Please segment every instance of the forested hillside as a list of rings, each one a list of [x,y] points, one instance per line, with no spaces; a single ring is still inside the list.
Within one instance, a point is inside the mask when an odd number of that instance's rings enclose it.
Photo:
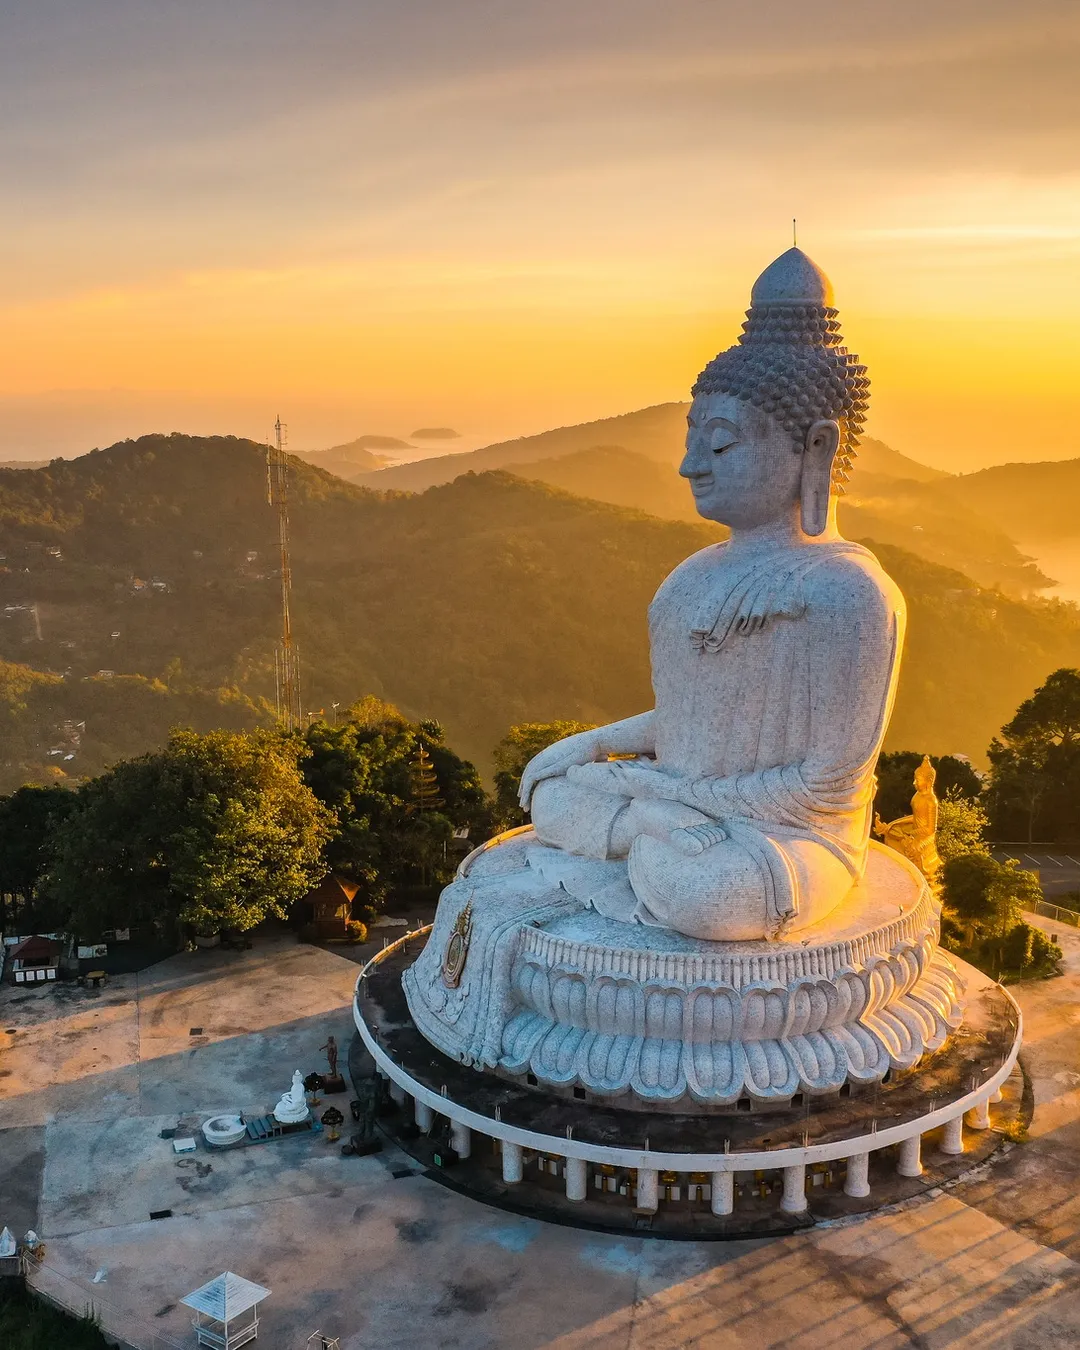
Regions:
[[[687,403],[673,403],[490,446],[464,455],[444,456],[362,475],[347,473],[343,476],[369,487],[422,491],[467,472],[502,468],[583,496],[641,510],[669,519],[693,521],[697,519],[689,490],[673,471],[682,458]],[[911,551],[932,562],[962,570],[982,585],[1001,588],[1013,595],[1026,595],[1048,585],[1050,579],[1019,550],[1000,512],[989,518],[980,514],[974,494],[970,503],[952,486],[961,480],[909,458],[869,436],[861,444],[848,493],[840,505],[840,527],[851,537],[869,536]]]
[[[596,721],[624,715],[650,702],[644,610],[658,582],[679,560],[719,535],[708,524],[662,520],[499,473],[466,476],[420,495],[373,493],[298,462],[293,473],[294,610],[303,669],[304,707],[316,711],[375,692],[410,714],[441,719],[453,748],[487,766],[493,745],[513,722],[562,718]],[[95,772],[101,761],[160,743],[167,723],[244,726],[269,715],[278,595],[275,516],[266,504],[263,447],[233,438],[147,437],[39,470],[0,472],[0,660],[0,714],[4,729],[0,789],[25,776]],[[1051,669],[1080,663],[1080,612],[1052,601],[1008,601],[959,574],[888,546],[880,554],[907,594],[912,615],[909,646],[890,745],[982,756],[992,734]],[[72,726],[85,721],[71,761]]]
[[[1013,537],[1026,540],[1073,538],[1080,536],[1080,458],[1065,461],[1003,464],[955,478],[948,484],[948,494],[951,499],[1010,532]]]
[[[1048,584],[1048,579],[999,528],[942,493],[935,482],[893,478],[883,473],[870,473],[863,468],[854,474],[848,493],[840,502],[838,515],[841,531],[853,538],[868,537],[906,549],[932,562],[964,571],[980,584],[1016,595],[1026,595]],[[583,496],[647,512],[670,520],[699,521],[689,487],[670,465],[618,446],[598,446],[559,457],[513,466],[513,473]]]

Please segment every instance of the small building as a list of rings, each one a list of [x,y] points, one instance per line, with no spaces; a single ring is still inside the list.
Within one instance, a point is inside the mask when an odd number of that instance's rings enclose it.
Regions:
[[[323,938],[345,938],[348,934],[347,925],[351,916],[351,904],[360,887],[354,883],[332,874],[327,877],[305,897],[305,904],[311,907],[310,925],[314,931],[314,935]]]
[[[28,937],[10,949],[9,956],[11,977],[14,984],[36,983],[56,980],[62,948],[61,942],[39,935]]]

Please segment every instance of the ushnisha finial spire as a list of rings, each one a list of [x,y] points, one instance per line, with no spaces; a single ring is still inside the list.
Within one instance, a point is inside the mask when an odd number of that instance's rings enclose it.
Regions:
[[[833,483],[843,493],[869,406],[867,368],[843,345],[838,312],[833,305],[833,284],[817,264],[800,249],[792,247],[768,265],[752,287],[750,307],[737,344],[710,360],[694,385],[694,394],[731,394],[764,410],[789,432],[797,450],[801,451],[814,421],[835,419],[840,425],[840,446],[833,469]]]
[[[804,304],[831,307],[834,299],[832,284],[822,270],[800,249],[792,247],[772,262],[758,278],[751,291],[751,307],[765,304]]]
[[[736,345],[722,352],[708,364],[693,387],[693,395],[723,393],[748,401],[773,416],[791,435],[796,448],[802,450],[808,430],[817,421],[835,419],[841,426],[841,442],[834,469],[834,482],[842,493],[861,433],[869,402],[869,382],[864,365],[843,344],[831,283],[822,270],[802,251],[794,246],[772,262],[755,281],[742,333]]]

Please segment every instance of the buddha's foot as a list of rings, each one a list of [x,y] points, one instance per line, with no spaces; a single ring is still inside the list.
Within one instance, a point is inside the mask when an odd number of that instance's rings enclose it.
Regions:
[[[671,845],[686,856],[697,856],[716,844],[728,839],[728,832],[721,826],[713,822],[708,822],[678,828],[671,831],[669,838]]]

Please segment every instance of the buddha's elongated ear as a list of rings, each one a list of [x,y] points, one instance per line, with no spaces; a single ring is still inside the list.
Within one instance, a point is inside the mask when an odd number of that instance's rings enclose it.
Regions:
[[[833,466],[840,440],[839,426],[835,420],[818,420],[810,427],[807,433],[803,452],[800,495],[801,523],[804,534],[813,537],[822,534],[827,525],[832,483]]]

